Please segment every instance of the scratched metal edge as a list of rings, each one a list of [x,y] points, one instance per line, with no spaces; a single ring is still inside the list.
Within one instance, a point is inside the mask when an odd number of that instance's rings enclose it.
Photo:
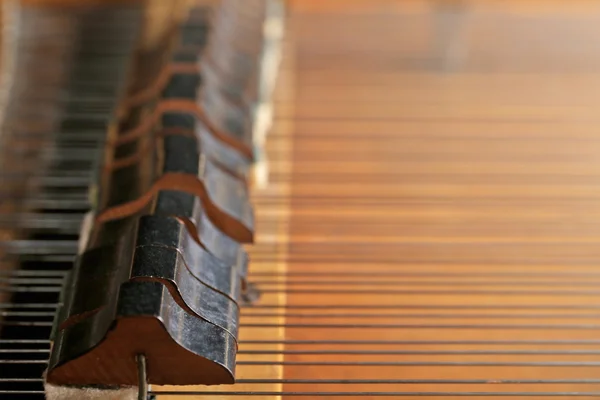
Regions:
[[[260,212],[272,208],[268,202],[255,206],[257,231],[256,244],[274,244],[277,258],[283,260],[275,263],[252,262],[254,250],[252,245],[247,247],[250,257],[250,282],[252,282],[252,271],[260,271],[260,273],[271,273],[278,276],[285,276],[287,269],[287,259],[289,240],[289,226],[286,222],[291,210],[291,173],[293,165],[285,164],[275,170],[269,170],[269,159],[273,157],[290,159],[292,153],[294,128],[292,119],[274,122],[279,125],[276,130],[281,137],[270,141],[268,134],[265,146],[265,157],[261,159],[253,166],[252,177],[251,203],[257,204],[266,199],[273,198],[278,200],[281,212],[276,219],[265,218],[268,214]],[[209,394],[205,396],[199,393],[243,391],[272,393],[261,398],[272,400],[278,400],[283,397],[277,394],[284,392],[284,365],[249,366],[237,366],[236,379],[249,379],[256,377],[275,380],[272,382],[259,385],[242,383],[231,386],[204,387],[200,386],[179,387],[175,386],[159,386],[153,385],[152,389],[155,393],[157,400],[179,400],[183,397],[192,400],[198,400],[214,397]],[[248,341],[269,339],[282,341],[271,348],[279,353],[274,356],[267,354],[253,356],[253,360],[275,360],[281,362],[285,361],[285,343],[285,315],[275,315],[261,318],[256,322],[277,325],[269,328],[250,328],[240,331],[240,340]],[[286,31],[286,44],[283,49],[287,67],[280,71],[275,88],[274,98],[282,89],[293,98],[295,79],[295,71],[293,53],[294,45],[289,42],[289,31]],[[269,302],[285,308],[287,301],[286,290],[276,293],[262,295],[269,297]],[[267,190],[269,186],[268,178],[272,174],[276,174],[281,180],[276,191]],[[213,396],[223,400],[255,399],[256,395],[242,396],[226,396]],[[188,396],[174,395],[159,395],[163,392],[190,392]],[[244,350],[262,349],[264,346],[253,344],[246,344]],[[268,230],[260,228],[268,223]],[[282,287],[287,287],[283,281]]]

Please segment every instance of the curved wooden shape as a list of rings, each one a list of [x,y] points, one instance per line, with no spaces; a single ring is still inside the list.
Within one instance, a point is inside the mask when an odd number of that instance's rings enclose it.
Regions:
[[[136,199],[107,209],[99,213],[97,221],[101,223],[130,216],[141,211],[154,197],[160,190],[175,190],[194,194],[201,199],[208,216],[219,229],[235,240],[246,243],[253,241],[253,211],[248,201],[245,185],[224,172],[197,152],[195,144],[193,139],[176,136],[171,136],[164,139],[164,158],[163,175],[159,177],[145,194]]]
[[[104,308],[92,317],[58,333],[55,339],[47,376],[48,383],[62,385],[137,385],[137,372],[135,358],[137,354],[144,354],[148,363],[148,381],[153,384],[172,384],[179,385],[202,384],[206,385],[229,384],[234,383],[236,345],[233,337],[224,331],[184,311],[174,300],[165,286],[156,282],[127,282],[120,287],[117,303]]]
[[[175,100],[172,99],[159,102],[153,112],[137,126],[123,132],[112,142],[106,143],[113,146],[124,144],[138,139],[145,135],[151,130],[156,127],[164,113],[171,112],[180,112],[192,114],[205,124],[208,130],[215,138],[237,150],[248,158],[253,159],[253,152],[251,144],[238,139],[232,135],[219,130],[207,116],[203,109],[193,101],[187,100]]]
[[[106,276],[117,276],[134,281],[157,282],[165,286],[174,300],[184,311],[220,328],[229,333],[237,343],[239,312],[237,301],[225,295],[222,291],[215,288],[222,286],[224,290],[233,283],[236,287],[234,297],[239,298],[239,279],[225,279],[217,277],[206,277],[216,265],[208,265],[205,261],[187,257],[193,262],[201,262],[197,264],[187,263],[180,249],[154,245],[135,248],[132,265],[120,264],[116,253],[122,249],[113,245],[88,251],[80,258],[76,277],[71,279],[67,290],[71,292],[61,308],[59,331],[65,330],[100,313],[112,300],[125,280],[111,279]],[[216,270],[217,275],[222,271]]]
[[[136,247],[131,273],[131,281],[159,282],[165,286],[176,303],[186,312],[222,329],[231,335],[237,343],[239,320],[239,308],[236,302],[223,292],[229,288],[224,287],[222,291],[217,291],[213,286],[220,286],[219,277],[207,277],[212,272],[217,275],[223,275],[224,269],[219,271],[221,265],[192,264],[191,262],[206,262],[197,258],[189,259],[182,255],[178,249],[159,246]],[[228,281],[221,279],[227,286],[236,286],[236,292],[231,295],[239,299],[239,279],[236,275]],[[205,281],[211,281],[210,285]]]
[[[158,281],[166,285],[173,297],[183,309],[230,332],[233,336],[237,338],[238,304],[240,297],[241,278],[236,267],[223,262],[203,249],[190,235],[185,225],[175,218],[164,216],[151,215],[138,218],[124,234],[122,239],[113,244],[88,250],[79,257],[66,288],[69,295],[62,301],[63,305],[59,319],[61,330],[88,317],[109,304],[121,284],[130,279]]]
[[[186,267],[195,278],[206,286],[228,298],[235,303],[239,303],[240,287],[240,278],[234,265],[226,263],[209,253],[195,241],[189,233],[187,227],[177,219],[172,217],[155,215],[139,217],[139,226],[135,252],[132,269],[132,277],[137,275],[158,276],[165,278],[177,274],[171,270],[171,265],[165,266],[145,256],[139,256],[152,247],[158,247],[177,252]],[[146,262],[140,262],[143,258]]]
[[[102,223],[131,216],[142,211],[158,192],[164,190],[172,190],[190,193],[202,198],[207,196],[204,184],[194,176],[176,173],[164,175],[155,182],[149,191],[135,200],[116,206],[110,208],[100,213],[97,217],[97,223]],[[208,215],[222,231],[235,240],[245,243],[250,243],[253,241],[252,220],[252,212],[249,207],[241,214],[242,222],[226,214],[211,203],[206,201],[205,207]]]
[[[235,266],[245,284],[248,272],[249,257],[243,246],[219,230],[206,214],[200,202],[196,199],[194,199],[193,211],[190,217],[190,221],[194,223],[194,227],[196,228],[202,245],[210,252],[229,265]],[[157,211],[160,204],[160,196],[157,202]]]
[[[105,170],[112,171],[133,166],[157,150],[162,138],[169,136],[181,136],[193,138],[198,141],[198,151],[232,176],[245,182],[247,178],[247,173],[250,167],[250,161],[239,153],[213,138],[207,130],[200,126],[196,131],[180,127],[170,127],[159,131],[156,135],[155,140],[151,140],[142,145],[135,153],[122,157],[114,159],[109,163],[104,166]]]
[[[163,93],[163,99],[189,100],[193,101],[201,107],[206,115],[210,116],[211,121],[219,131],[227,132],[241,142],[251,144],[252,129],[249,112],[250,107],[243,105],[243,100],[233,101],[228,98],[227,92],[230,86],[228,81],[223,81],[217,76],[211,76],[203,74],[178,74],[173,76]],[[238,89],[243,90],[245,84]]]
[[[207,81],[202,91],[198,93],[196,101],[202,108],[206,114],[210,115],[218,129],[228,132],[246,143],[252,143],[252,122],[250,112],[242,107],[247,107],[244,99],[237,102],[231,101],[226,95],[222,94],[224,91],[221,86]]]
[[[200,142],[202,150],[210,159],[239,178],[245,178],[253,160],[226,145],[222,142],[216,139],[202,123],[199,123],[193,115],[184,113],[166,113],[162,119],[162,126],[165,131],[176,130],[183,128],[193,131]]]
[[[178,63],[176,62],[167,64],[160,72],[153,83],[149,86],[128,97],[124,102],[124,106],[126,110],[141,106],[149,102],[156,100],[160,95],[162,91],[167,86],[173,75],[178,74],[198,74],[199,68],[197,64],[191,63]]]
[[[241,244],[224,233],[208,218],[199,199],[192,194],[180,191],[162,190],[157,193],[151,201],[154,205],[153,215],[167,216],[177,219],[185,227],[190,238],[226,265],[234,267],[242,281],[242,287],[245,287],[248,271],[249,255]]]

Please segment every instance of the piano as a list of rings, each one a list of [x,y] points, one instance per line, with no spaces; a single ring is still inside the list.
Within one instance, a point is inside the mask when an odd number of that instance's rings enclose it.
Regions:
[[[0,399],[135,399],[440,398],[597,398],[600,394],[600,324],[598,190],[600,143],[597,110],[600,105],[600,3],[583,0],[429,1],[421,0],[225,0],[135,1],[5,0],[1,3],[0,146],[2,204],[0,210]]]

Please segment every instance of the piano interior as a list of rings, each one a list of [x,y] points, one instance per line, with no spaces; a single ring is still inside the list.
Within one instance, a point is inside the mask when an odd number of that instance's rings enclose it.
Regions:
[[[596,398],[600,396],[600,105],[600,1],[579,0],[1,0],[0,49],[0,399],[185,399],[444,398]]]

